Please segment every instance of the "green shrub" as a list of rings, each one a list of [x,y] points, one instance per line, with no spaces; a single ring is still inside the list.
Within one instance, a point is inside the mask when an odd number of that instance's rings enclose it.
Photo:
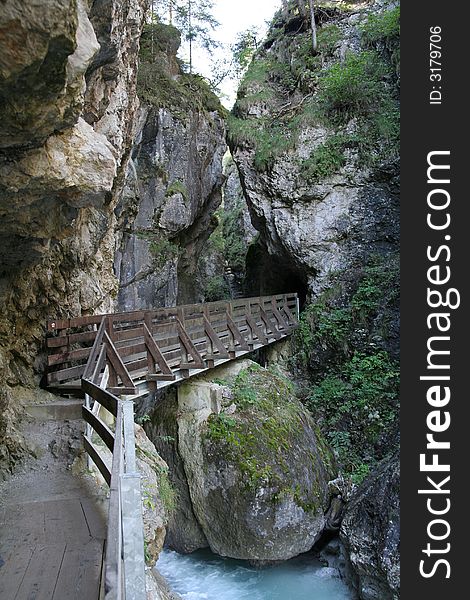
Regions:
[[[205,301],[209,302],[230,299],[230,290],[228,284],[222,275],[216,275],[209,278],[205,287],[204,292]]]
[[[361,27],[361,34],[364,43],[371,45],[377,42],[382,41],[388,43],[392,41],[398,41],[400,36],[400,7],[396,7],[396,8],[382,12],[378,14],[369,14],[367,20]]]
[[[365,51],[358,54],[349,53],[343,63],[336,63],[327,70],[320,82],[319,99],[327,115],[341,121],[345,121],[355,115],[366,113],[376,106],[381,97],[385,92],[382,79],[388,71],[385,64],[374,51]]]
[[[344,471],[358,480],[374,462],[374,446],[382,435],[398,418],[399,365],[391,359],[385,351],[379,351],[374,354],[354,353],[352,359],[344,364],[339,373],[329,375],[313,388],[307,404],[314,414],[321,419],[323,429]]]
[[[316,182],[322,179],[326,179],[341,168],[345,162],[344,150],[345,148],[345,138],[340,135],[334,135],[329,138],[312,152],[309,158],[305,160],[301,163],[301,173],[305,180],[312,182]]]

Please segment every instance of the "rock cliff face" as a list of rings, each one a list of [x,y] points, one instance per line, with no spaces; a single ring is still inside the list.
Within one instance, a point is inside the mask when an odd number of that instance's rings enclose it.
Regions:
[[[2,383],[0,437],[5,460],[19,449],[12,436],[11,423],[15,407],[11,405],[9,387],[19,384],[38,385],[35,369],[42,370],[41,351],[43,345],[45,318],[57,315],[76,315],[109,310],[117,293],[117,281],[113,273],[115,218],[114,213],[132,141],[134,116],[138,101],[136,95],[136,67],[140,36],[147,0],[124,3],[114,0],[94,2],[88,13],[87,3],[60,0],[33,5],[7,1],[0,9],[2,49],[0,91],[2,109],[0,171],[0,213],[2,220],[0,239],[0,371]]]
[[[178,392],[178,407],[171,403],[156,409],[152,420],[159,426],[150,426],[151,435],[163,456],[173,464],[178,461],[183,468],[172,470],[172,477],[179,473],[185,477],[185,491],[178,501],[173,523],[169,523],[169,543],[180,552],[207,545],[217,554],[261,564],[287,559],[309,550],[320,537],[329,518],[330,498],[328,481],[335,476],[331,454],[307,412],[295,398],[286,380],[250,361],[239,361],[228,367],[222,367],[214,371],[215,383],[204,377],[181,386]],[[174,446],[161,445],[157,433],[173,436]],[[180,531],[180,523],[191,537],[182,539],[172,533],[172,527]]]
[[[256,54],[240,87],[237,102],[229,122],[229,140],[255,228],[260,232],[259,243],[249,256],[248,277],[252,292],[277,292],[294,285],[305,295],[316,296],[330,285],[332,275],[355,267],[373,254],[386,254],[395,250],[398,242],[398,168],[397,164],[398,106],[393,50],[388,51],[378,24],[371,34],[370,13],[344,11],[334,8],[320,8],[318,16],[318,56],[311,55],[309,24],[298,15],[295,3],[291,3],[275,17],[266,41]],[[380,10],[377,4],[366,9],[373,12]]]
[[[340,531],[341,539],[347,551],[354,575],[354,583],[361,600],[398,600],[400,593],[399,557],[400,553],[399,546],[400,539],[399,524],[399,499],[400,469],[398,453],[382,463],[363,483],[347,507]]]
[[[199,255],[214,226],[211,217],[221,202],[222,172],[222,157],[225,151],[225,131],[223,122],[217,112],[206,113],[195,110],[186,114],[184,118],[178,117],[168,109],[143,104],[140,110],[138,130],[129,168],[120,221],[123,232],[122,240],[117,258],[116,271],[121,281],[117,304],[122,311],[188,303],[202,298],[196,277]]]
[[[159,24],[146,27],[142,39],[139,91],[143,100],[138,119],[137,131],[127,174],[125,190],[118,208],[119,226],[122,236],[116,260],[116,270],[120,283],[118,305],[121,310],[129,310],[193,302],[201,299],[202,284],[198,278],[198,263],[201,250],[215,226],[213,215],[222,200],[221,190],[224,179],[222,172],[222,158],[226,148],[223,110],[217,98],[200,78],[182,72],[176,57],[180,42],[180,32],[172,26]]]
[[[357,482],[398,447],[398,427],[399,275],[397,258],[399,235],[398,97],[399,81],[399,6],[379,0],[346,9],[326,3],[317,9],[318,54],[312,54],[310,23],[299,14],[297,2],[286,3],[274,19],[266,40],[257,51],[240,86],[237,101],[228,121],[229,144],[239,171],[244,193],[259,239],[248,252],[246,286],[249,294],[298,291],[305,306],[298,331],[292,339],[290,364],[304,384],[305,400],[333,448],[343,473]],[[373,477],[352,501],[343,531],[363,598],[394,598],[398,587],[398,498],[394,492],[397,479],[395,466],[383,472],[383,479]],[[389,490],[388,501],[383,490]]]

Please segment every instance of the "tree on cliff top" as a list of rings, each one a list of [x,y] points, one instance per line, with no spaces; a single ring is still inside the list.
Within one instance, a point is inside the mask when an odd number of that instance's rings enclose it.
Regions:
[[[166,21],[170,24],[175,25],[181,31],[184,40],[188,43],[189,53],[189,70],[191,74],[193,70],[193,45],[195,44],[210,53],[218,46],[218,42],[210,34],[219,24],[212,14],[214,2],[213,0],[153,0],[151,7],[152,20],[155,18],[161,21]]]

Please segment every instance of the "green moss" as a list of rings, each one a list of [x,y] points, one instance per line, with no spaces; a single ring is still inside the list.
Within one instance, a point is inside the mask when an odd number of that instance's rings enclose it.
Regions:
[[[211,415],[207,423],[206,437],[211,452],[236,465],[248,490],[253,492],[261,486],[270,488],[272,501],[276,503],[288,498],[307,511],[317,511],[323,502],[324,489],[321,483],[323,478],[335,474],[332,455],[318,430],[318,448],[305,449],[305,428],[313,426],[304,407],[295,397],[295,384],[274,368],[267,370],[253,364],[228,381],[220,382],[230,386],[237,409],[234,414]],[[295,473],[298,466],[303,474],[303,468],[311,469],[309,485],[297,483]],[[292,464],[294,454],[297,464]]]
[[[181,194],[186,202],[188,201],[189,195],[188,189],[183,182],[179,180],[174,180],[167,189],[165,194],[166,198],[176,194]]]
[[[253,489],[262,484],[279,485],[282,481],[282,473],[288,474],[289,468],[286,458],[299,427],[303,408],[292,396],[292,384],[285,379],[258,367],[254,367],[241,371],[232,383],[233,400],[237,407],[237,412],[229,417],[223,413],[210,416],[206,435],[211,442],[222,442],[228,457],[238,465],[248,488]],[[277,473],[274,465],[282,471]]]
[[[180,41],[180,32],[173,26],[160,23],[147,24],[142,35],[139,55],[140,61],[137,84],[137,91],[140,99],[156,107],[171,109],[174,116],[182,120],[187,120],[188,111],[217,112],[223,119],[227,113],[205,79],[201,75],[185,73],[180,69],[180,73],[175,76],[170,72],[169,61],[177,62],[176,54]]]

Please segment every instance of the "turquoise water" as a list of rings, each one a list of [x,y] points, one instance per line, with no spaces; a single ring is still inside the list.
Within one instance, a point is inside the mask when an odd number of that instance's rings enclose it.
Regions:
[[[336,570],[323,567],[319,562],[308,555],[304,555],[278,565],[259,569],[251,567],[246,562],[220,558],[209,551],[201,551],[188,555],[182,555],[165,549],[161,554],[156,567],[165,577],[174,591],[178,592],[184,600],[353,600],[352,596],[345,584],[339,577]]]

